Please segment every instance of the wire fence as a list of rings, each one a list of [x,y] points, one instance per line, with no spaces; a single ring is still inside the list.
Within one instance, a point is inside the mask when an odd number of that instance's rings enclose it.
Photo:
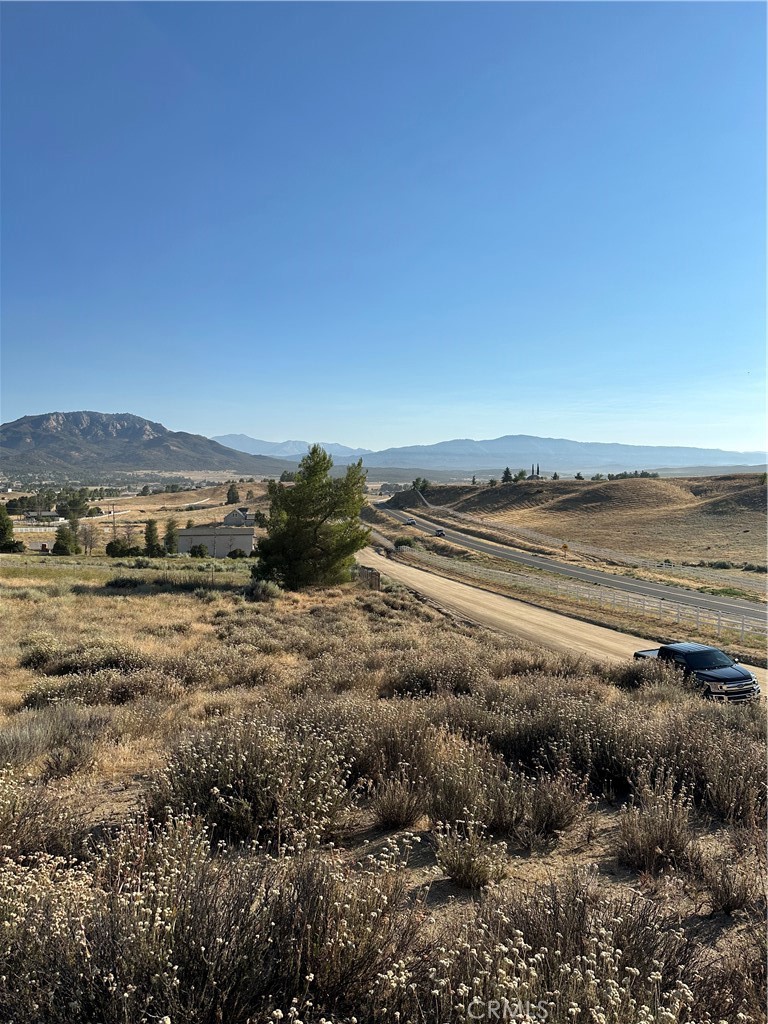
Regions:
[[[656,617],[681,628],[690,627],[699,630],[705,628],[719,637],[723,632],[736,633],[742,641],[749,634],[768,635],[768,620],[765,610],[756,609],[754,615],[730,614],[660,598],[650,597],[595,584],[583,584],[562,579],[548,579],[521,573],[504,571],[418,549],[407,549],[407,558],[468,578],[494,583],[517,590],[565,597],[599,609],[618,610],[645,616]]]

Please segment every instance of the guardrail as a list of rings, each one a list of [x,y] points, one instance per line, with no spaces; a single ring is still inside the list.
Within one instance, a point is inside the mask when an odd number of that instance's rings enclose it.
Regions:
[[[504,571],[410,547],[406,552],[409,559],[470,578],[494,583],[514,589],[567,597],[601,609],[619,610],[657,617],[682,628],[686,626],[700,630],[703,626],[719,637],[725,630],[737,633],[742,642],[747,634],[768,635],[768,619],[765,612],[757,609],[754,615],[730,615],[665,599],[649,597],[615,589],[597,584],[584,584],[561,579],[546,579],[526,574]]]

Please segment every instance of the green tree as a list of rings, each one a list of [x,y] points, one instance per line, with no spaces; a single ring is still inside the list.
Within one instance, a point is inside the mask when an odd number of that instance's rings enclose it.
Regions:
[[[62,524],[56,529],[55,541],[52,550],[53,555],[70,555],[79,553],[80,551],[77,541],[77,536],[72,531],[69,525]]]
[[[18,553],[24,550],[23,542],[14,540],[13,527],[13,523],[4,504],[0,504],[0,552],[7,553]]]
[[[268,486],[271,503],[266,536],[258,541],[259,562],[252,571],[257,578],[271,580],[293,590],[312,585],[338,583],[349,579],[354,553],[366,545],[371,532],[358,519],[364,503],[365,475],[361,460],[347,467],[344,477],[333,479],[329,476],[334,460],[318,445],[313,445],[299,465],[294,486],[289,488],[271,481]]]
[[[520,468],[513,476],[513,482],[517,483],[526,479],[527,475],[526,470]]]
[[[414,479],[411,485],[412,489],[423,493],[426,490],[430,487],[430,482],[426,478],[418,477]]]
[[[197,544],[190,547],[190,556],[194,558],[207,558],[209,553],[206,544]]]
[[[231,482],[228,489],[226,499],[226,504],[238,504],[240,501],[240,495],[235,483]]]
[[[477,483],[475,474],[472,477],[472,486],[476,486]]]
[[[511,471],[508,465],[504,470],[502,474],[501,481],[504,484],[513,483],[513,476]]]
[[[577,480],[583,480],[584,478],[581,472],[577,472],[575,475],[574,479]]]
[[[178,523],[175,518],[171,518],[167,522],[163,540],[165,551],[169,554],[176,554],[178,551]]]
[[[186,529],[191,529],[194,527],[194,523],[192,519],[191,518],[187,520]]]
[[[163,549],[160,543],[157,522],[156,520],[151,519],[146,522],[145,531],[145,554],[149,557],[160,557],[163,553]]]
[[[497,486],[499,481],[495,478],[490,478],[488,482],[488,487],[492,488]]]
[[[116,557],[137,556],[142,554],[142,549],[136,545],[131,545],[128,540],[121,538],[117,538],[108,542],[105,549],[106,555],[110,557]]]
[[[555,471],[552,475],[552,480],[559,480],[559,474],[556,472]]]
[[[14,540],[13,531],[13,523],[7,511],[5,504],[0,504],[0,550],[6,550],[9,545],[13,544]]]

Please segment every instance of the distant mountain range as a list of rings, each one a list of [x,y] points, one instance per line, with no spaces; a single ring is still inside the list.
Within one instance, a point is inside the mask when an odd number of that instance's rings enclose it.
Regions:
[[[265,442],[242,435],[226,435],[215,440],[191,433],[171,431],[162,425],[134,415],[79,411],[28,416],[0,426],[0,468],[6,477],[33,474],[79,479],[83,473],[96,474],[149,470],[182,473],[214,471],[239,476],[279,476],[283,470],[293,470],[310,445],[303,441]],[[740,466],[760,469],[766,462],[765,452],[737,452],[685,447],[647,446],[586,442],[521,435],[511,435],[480,441],[464,439],[374,451],[334,444],[324,444],[342,473],[343,466],[361,457],[373,480],[409,480],[412,475],[430,473],[435,480],[455,479],[473,474],[498,476],[507,465],[514,471],[539,465],[542,474],[611,472],[706,467],[722,473]],[[267,454],[253,452],[253,448],[267,448]]]
[[[212,440],[231,448],[244,452],[257,455],[266,455],[274,458],[299,459],[303,457],[313,442],[297,440],[291,440],[280,442],[273,442],[256,439],[244,434],[227,434],[229,435],[214,436]],[[353,448],[340,444],[325,442],[318,442],[335,460],[344,459],[355,460],[368,454],[370,450],[362,448]]]
[[[766,452],[738,452],[689,447],[647,446],[579,441],[524,435],[508,435],[489,440],[455,439],[434,444],[390,448],[378,451],[324,445],[338,465],[363,457],[364,465],[376,470],[391,467],[476,473],[499,473],[508,465],[512,470],[529,469],[532,463],[539,465],[542,473],[560,472],[575,473],[613,472],[698,466],[715,468],[741,466],[758,467],[766,462]],[[271,454],[280,453],[289,458],[288,446],[299,445],[302,455],[306,449],[305,442],[260,442],[243,435],[225,435],[231,447],[240,447],[242,438],[255,445],[274,444]]]
[[[25,417],[0,426],[0,469],[6,476],[49,473],[56,475],[143,470],[177,472],[208,471],[231,472],[235,475],[278,476],[283,470],[295,468],[294,463],[244,453],[224,446],[201,435],[171,431],[162,425],[131,414],[109,414],[86,411],[63,413],[57,412]]]

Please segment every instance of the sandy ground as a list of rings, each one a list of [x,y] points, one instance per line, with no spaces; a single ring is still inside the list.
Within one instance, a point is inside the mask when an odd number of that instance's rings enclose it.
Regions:
[[[458,582],[386,559],[369,548],[357,555],[359,563],[379,570],[382,574],[428,597],[444,608],[467,619],[561,653],[580,653],[588,656],[615,661],[630,660],[636,650],[658,647],[658,642],[584,622]],[[750,667],[764,688],[768,680],[768,672],[764,669]]]

